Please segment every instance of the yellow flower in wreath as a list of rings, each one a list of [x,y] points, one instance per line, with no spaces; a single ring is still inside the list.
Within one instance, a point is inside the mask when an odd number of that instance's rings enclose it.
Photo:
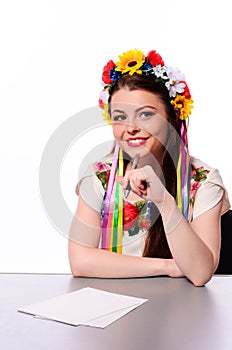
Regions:
[[[191,113],[191,109],[193,108],[193,103],[194,101],[190,98],[191,99],[187,99],[185,96],[177,94],[174,100],[171,100],[171,103],[175,109],[179,110],[180,114],[179,116],[181,120],[186,120]]]
[[[115,63],[117,67],[114,70],[119,71],[123,74],[128,72],[131,76],[135,73],[142,74],[142,72],[140,69],[143,64],[145,60],[143,52],[139,50],[135,49],[131,50],[129,50],[121,55],[119,57],[119,61]]]

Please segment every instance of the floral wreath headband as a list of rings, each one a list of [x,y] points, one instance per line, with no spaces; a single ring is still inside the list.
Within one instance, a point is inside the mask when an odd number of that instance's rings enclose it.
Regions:
[[[135,73],[150,76],[154,76],[154,81],[164,84],[169,92],[170,102],[173,106],[174,109],[179,111],[179,116],[181,120],[186,120],[191,113],[191,109],[193,108],[193,101],[183,73],[178,69],[166,66],[161,56],[154,50],[150,51],[146,57],[142,51],[135,49],[131,49],[118,56],[118,60],[115,64],[113,60],[111,60],[104,66],[102,76],[104,88],[99,97],[99,106],[104,110],[103,117],[106,120],[111,124],[110,116],[108,110],[109,91],[120,78],[124,74],[132,75]]]

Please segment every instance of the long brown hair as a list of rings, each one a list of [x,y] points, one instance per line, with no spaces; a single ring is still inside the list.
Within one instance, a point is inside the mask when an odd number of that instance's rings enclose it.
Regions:
[[[112,95],[117,91],[123,88],[126,88],[130,90],[144,90],[153,93],[161,99],[165,106],[165,110],[172,128],[170,128],[167,137],[165,147],[166,147],[163,158],[162,169],[165,187],[172,196],[176,199],[176,185],[177,181],[176,174],[176,170],[179,153],[179,146],[180,144],[179,137],[174,137],[173,128],[175,129],[178,135],[180,135],[180,124],[181,122],[171,104],[169,94],[167,88],[162,83],[154,81],[154,77],[137,74],[131,75],[125,74],[116,82],[110,90],[109,105],[109,113],[110,111],[110,103]],[[148,232],[145,244],[143,255],[147,257],[168,258],[172,257],[166,238],[166,237],[161,216],[156,206],[152,203],[151,213],[151,217],[154,218],[153,223]]]

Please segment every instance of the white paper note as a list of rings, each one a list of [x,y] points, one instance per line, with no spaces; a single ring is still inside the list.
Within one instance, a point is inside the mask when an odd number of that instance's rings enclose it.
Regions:
[[[100,317],[91,321],[88,321],[85,323],[83,325],[101,328],[104,328],[117,320],[128,313],[136,308],[141,305],[145,301],[141,302],[137,305],[130,307],[117,311],[105,316]]]
[[[65,294],[37,303],[23,307],[18,308],[19,312],[27,313],[42,318],[56,321],[72,325],[85,325],[103,328],[147,301],[147,299],[140,298],[122,295],[92,288],[87,287],[77,291]]]

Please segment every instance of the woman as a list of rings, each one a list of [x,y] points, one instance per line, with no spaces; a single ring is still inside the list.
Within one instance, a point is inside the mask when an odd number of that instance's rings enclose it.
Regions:
[[[99,101],[104,111],[104,117],[112,125],[115,142],[113,153],[93,166],[94,171],[79,182],[77,189],[79,199],[77,208],[70,231],[69,256],[71,270],[74,276],[113,278],[124,278],[166,275],[172,277],[186,276],[195,286],[202,286],[210,280],[218,265],[220,249],[220,217],[231,207],[219,171],[188,155],[187,122],[193,103],[189,89],[181,72],[165,65],[160,55],[152,49],[146,57],[142,51],[135,49],[123,53],[115,64],[111,59],[104,68],[102,76],[105,85]]]

